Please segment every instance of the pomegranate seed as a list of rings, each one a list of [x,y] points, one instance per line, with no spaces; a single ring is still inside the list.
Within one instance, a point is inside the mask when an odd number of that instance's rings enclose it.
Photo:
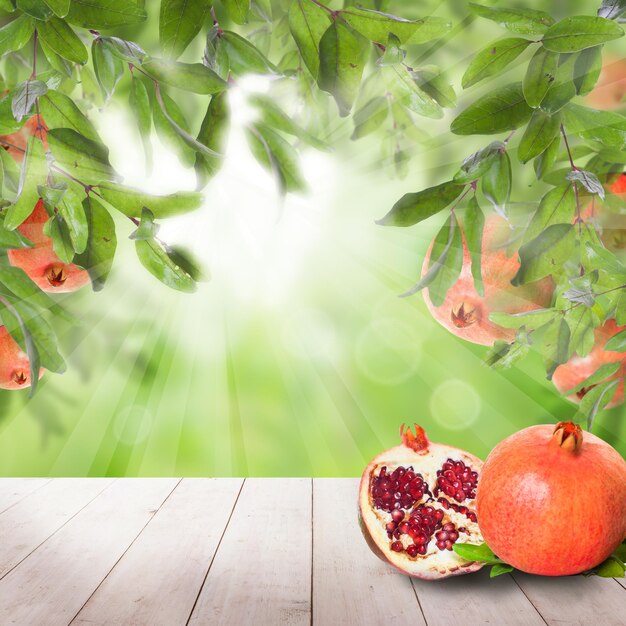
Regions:
[[[454,524],[449,522],[444,525],[443,528],[444,531],[450,531],[454,530],[455,527]]]
[[[427,551],[427,547],[424,543],[424,545],[418,546],[418,554],[423,555],[425,555]]]
[[[399,525],[398,530],[402,533],[406,534],[409,530],[409,526],[408,522],[404,522]]]
[[[388,532],[392,532],[396,529],[397,525],[396,522],[392,521],[386,524],[386,529]]]
[[[418,547],[414,544],[410,544],[412,545],[407,546],[406,551],[409,556],[413,558],[417,556],[418,552]]]
[[[449,537],[448,532],[444,531],[439,531],[441,532],[436,533],[435,537],[439,542],[443,542],[447,541]]]
[[[396,552],[402,552],[404,549],[403,544],[399,541],[394,541],[391,545],[391,549]]]
[[[377,475],[372,475],[371,482],[371,491],[374,507],[389,512],[399,509],[409,510],[429,492],[428,487],[422,476],[416,473],[412,467],[406,468],[399,466],[389,474],[387,467],[382,467]]]
[[[436,544],[437,548],[440,550],[444,550],[446,546],[445,542],[438,541]]]
[[[393,511],[392,511],[391,515],[394,522],[400,522],[404,519],[405,515],[403,511],[398,509],[397,509]]]
[[[477,485],[478,473],[472,470],[461,461],[452,461],[452,459],[448,459],[437,472],[437,486],[435,489],[435,496],[440,492],[460,502],[469,499],[475,498]]]

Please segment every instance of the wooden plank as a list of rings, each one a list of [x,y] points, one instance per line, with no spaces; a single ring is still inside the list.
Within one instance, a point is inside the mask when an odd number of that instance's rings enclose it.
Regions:
[[[490,580],[487,567],[476,573],[455,577],[440,582],[426,581],[414,579],[413,583],[425,616],[429,626],[471,626],[502,624],[509,626],[545,626],[545,622],[514,581],[509,575],[503,575]]]
[[[0,579],[9,572],[96,497],[111,483],[113,479],[55,479],[33,492],[0,515]]]
[[[616,577],[615,581],[619,584],[625,589],[626,589],[626,578],[617,579]]]
[[[313,506],[313,624],[324,626],[331,624],[378,624],[401,623],[417,626],[425,623],[410,580],[376,557],[369,549],[358,526],[357,507],[358,479],[314,479]]]
[[[593,576],[589,577],[578,576],[553,578],[533,576],[516,572],[513,576],[521,588],[549,625],[587,626],[591,624],[600,624],[604,626],[623,626],[626,622],[624,615],[626,604],[626,592],[615,580]]]
[[[257,625],[263,624],[298,626],[309,626],[311,614],[311,479],[247,479],[207,577],[189,623],[196,626],[216,624]]]
[[[49,626],[66,626],[80,610],[86,601],[179,482],[174,479],[126,479],[116,481],[0,582],[0,624],[45,624]],[[93,485],[100,487],[102,483],[92,479]]]
[[[30,494],[49,482],[50,479],[40,478],[2,478],[0,481],[0,513],[2,513]]]
[[[115,624],[148,624],[152,626],[170,626],[187,622],[242,485],[242,479],[185,479],[179,485],[146,528],[103,582],[72,623],[96,625]]]

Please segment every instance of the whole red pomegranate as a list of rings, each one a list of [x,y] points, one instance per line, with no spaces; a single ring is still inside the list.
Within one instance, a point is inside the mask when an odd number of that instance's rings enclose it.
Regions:
[[[42,200],[40,199],[29,217],[17,229],[35,245],[31,248],[22,248],[7,251],[8,259],[11,265],[23,269],[28,275],[43,291],[61,293],[74,291],[89,283],[89,273],[74,264],[65,264],[54,254],[52,239],[44,234],[43,227],[49,217]]]
[[[15,340],[10,335],[5,326],[0,326],[0,389],[12,390],[30,387],[31,383],[30,376],[30,366],[28,357],[22,350]],[[43,375],[44,370],[41,368],[39,378]]]
[[[359,507],[361,528],[368,544],[375,554],[407,575],[427,579],[435,579],[467,573],[480,569],[482,564],[464,560],[452,550],[455,543],[481,543],[474,503],[475,492],[482,461],[469,453],[446,445],[430,443],[423,429],[415,424],[415,435],[408,429],[401,428],[401,444],[382,453],[371,461],[362,475],[359,491]]]
[[[618,108],[624,104],[623,100],[626,93],[626,59],[613,57],[608,57],[604,59],[600,76],[596,86],[586,97],[587,102],[592,108],[607,110]]]
[[[508,256],[505,247],[511,232],[506,220],[498,216],[491,216],[486,221],[483,234],[482,257],[481,263],[484,288],[484,297],[476,291],[471,271],[471,259],[465,240],[463,242],[463,263],[461,273],[455,284],[450,288],[442,305],[434,306],[430,299],[427,288],[424,292],[424,300],[434,318],[443,326],[459,337],[471,342],[484,345],[491,345],[498,339],[512,341],[515,335],[515,330],[501,327],[490,321],[488,316],[493,312],[519,313],[548,306],[551,301],[553,289],[552,279],[548,278],[518,287],[513,287],[510,282],[519,269],[520,265],[517,255]],[[422,276],[427,272],[432,243],[423,265]]]
[[[626,534],[626,462],[614,448],[591,433],[583,433],[579,426],[569,421],[555,425],[538,425],[527,428],[510,436],[495,447],[486,460],[478,483],[477,508],[481,531],[488,546],[503,560],[516,568],[529,573],[550,576],[573,575],[595,567],[604,560],[619,546]]]
[[[0,139],[12,145],[5,145],[4,147],[15,160],[21,163],[23,161],[25,152],[29,137],[34,135],[42,139],[46,151],[48,147],[46,136],[48,128],[42,118],[35,115],[28,119],[19,131],[8,135],[1,136]]]
[[[610,408],[622,404],[624,400],[624,377],[626,373],[626,355],[621,352],[608,351],[604,349],[606,342],[613,336],[625,328],[617,326],[614,320],[608,320],[603,326],[595,329],[595,345],[589,354],[584,357],[575,355],[570,360],[556,368],[552,381],[560,393],[564,394],[586,380],[600,367],[605,364],[621,362],[621,366],[610,379],[621,379],[611,400],[606,407]],[[576,403],[580,402],[593,386],[593,384],[567,396],[568,399]]]

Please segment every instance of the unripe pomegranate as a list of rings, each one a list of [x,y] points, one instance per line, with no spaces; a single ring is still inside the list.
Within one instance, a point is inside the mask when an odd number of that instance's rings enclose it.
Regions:
[[[478,483],[477,506],[480,528],[486,543],[503,560],[516,568],[529,573],[550,576],[574,575],[601,564],[619,546],[626,534],[626,462],[614,448],[591,433],[583,433],[579,426],[567,421],[556,425],[538,425],[527,428],[505,439],[492,450],[485,463]]]
[[[488,316],[493,312],[519,313],[549,306],[552,298],[553,286],[552,280],[548,278],[518,287],[513,287],[510,282],[519,269],[520,265],[517,255],[508,256],[505,247],[511,232],[506,220],[497,216],[491,216],[486,221],[483,234],[482,257],[481,263],[484,288],[484,297],[476,291],[471,271],[471,259],[465,240],[463,240],[463,263],[461,273],[455,284],[450,288],[442,305],[434,306],[430,299],[427,288],[424,292],[424,300],[434,318],[443,326],[459,337],[471,342],[484,345],[491,345],[498,339],[509,341],[515,338],[515,330],[501,327],[490,321]],[[422,275],[426,274],[432,248],[432,243],[423,265]]]
[[[46,136],[48,128],[40,115],[41,126],[39,128],[38,116],[36,115],[28,119],[19,131],[8,135],[1,136],[1,138],[12,146],[3,146],[15,160],[21,163],[23,160],[29,137],[34,135],[42,139],[45,150],[49,148],[46,140]]]
[[[626,94],[626,59],[609,57],[604,60],[600,76],[596,86],[586,97],[587,103],[593,108],[605,110],[615,109],[624,105],[624,97]]]
[[[28,275],[43,291],[61,293],[75,291],[90,282],[89,273],[74,264],[64,264],[54,252],[52,239],[44,234],[43,228],[49,217],[42,200],[40,199],[29,217],[17,229],[35,245],[31,248],[22,248],[7,251],[8,259],[11,264],[24,270]]]
[[[30,387],[31,384],[29,359],[9,333],[5,326],[0,326],[0,389],[12,390]],[[39,378],[43,375],[44,370],[41,368]]]
[[[613,336],[625,328],[617,326],[614,320],[609,320],[601,327],[596,328],[594,332],[595,344],[590,353],[586,357],[573,356],[570,360],[556,368],[552,380],[559,392],[563,394],[577,386],[591,376],[602,365],[621,362],[621,366],[618,370],[610,379],[621,379],[611,400],[606,407],[610,408],[622,404],[624,400],[624,377],[626,373],[626,355],[621,352],[608,351],[604,349],[606,342]],[[578,404],[594,385],[583,388],[573,394],[566,396],[570,400]]]
[[[401,428],[401,444],[382,453],[371,461],[362,475],[359,491],[359,508],[361,529],[368,544],[376,555],[405,574],[423,579],[436,579],[477,571],[483,564],[464,560],[452,550],[455,543],[482,543],[475,510],[475,492],[482,461],[473,455],[453,447],[429,442],[423,429],[415,424],[415,435],[408,429]]]

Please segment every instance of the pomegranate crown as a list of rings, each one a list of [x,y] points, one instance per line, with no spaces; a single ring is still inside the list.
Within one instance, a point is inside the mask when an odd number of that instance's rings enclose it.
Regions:
[[[414,424],[415,435],[413,434],[410,427],[405,428],[405,424],[402,424],[400,428],[400,434],[404,445],[416,452],[424,451],[427,450],[429,442],[425,432],[421,426]]]
[[[565,422],[559,422],[556,426],[551,440],[563,449],[575,452],[579,451],[582,446],[583,440],[583,432],[580,426],[570,421]]]

